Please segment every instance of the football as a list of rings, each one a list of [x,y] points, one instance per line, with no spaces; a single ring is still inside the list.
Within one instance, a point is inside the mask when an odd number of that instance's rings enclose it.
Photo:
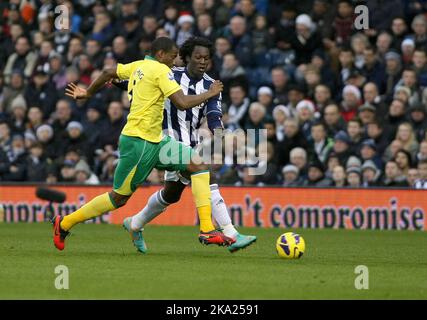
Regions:
[[[289,259],[297,259],[301,258],[305,251],[305,242],[302,236],[298,234],[292,232],[288,232],[279,236],[276,242],[276,250],[279,256],[279,257]]]

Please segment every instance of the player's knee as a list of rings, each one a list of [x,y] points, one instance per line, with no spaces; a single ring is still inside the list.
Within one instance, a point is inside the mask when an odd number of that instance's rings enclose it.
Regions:
[[[180,200],[181,194],[180,192],[173,192],[172,190],[164,189],[163,188],[162,195],[163,199],[168,203],[171,204],[178,202]]]
[[[194,173],[202,171],[205,171],[209,169],[209,166],[205,164],[201,163],[201,164],[190,163],[189,167],[188,165],[188,170],[190,173]]]
[[[113,191],[109,193],[111,197],[114,202],[114,204],[116,207],[117,208],[124,206],[127,202],[130,197],[131,196],[125,195],[121,195]]]

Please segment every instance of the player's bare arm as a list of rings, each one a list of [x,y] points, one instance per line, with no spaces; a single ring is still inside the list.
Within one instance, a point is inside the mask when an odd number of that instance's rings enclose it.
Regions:
[[[66,95],[75,99],[87,99],[91,97],[107,83],[113,80],[118,78],[116,68],[113,68],[105,68],[101,73],[90,85],[87,89],[80,87],[73,83],[68,84],[66,91]]]
[[[185,95],[181,89],[168,97],[179,110],[184,110],[192,108],[200,104],[209,99],[218,95],[222,92],[223,88],[223,83],[218,80],[212,84],[207,92],[197,95]]]

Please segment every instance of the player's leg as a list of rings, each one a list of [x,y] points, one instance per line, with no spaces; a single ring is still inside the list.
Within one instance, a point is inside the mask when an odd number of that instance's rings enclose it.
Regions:
[[[138,213],[131,217],[131,228],[136,231],[141,229],[159,215],[166,210],[167,207],[172,204],[178,202],[184,189],[185,189],[186,185],[180,182],[179,178],[177,181],[165,180],[164,187],[151,195],[145,207]],[[165,176],[168,180],[168,171]]]
[[[138,166],[141,161],[147,160],[143,150],[150,148],[146,148],[144,140],[125,136],[121,136],[119,142],[120,157],[118,165],[115,171],[114,180],[114,190],[96,197],[71,214],[62,218],[58,216],[54,218],[54,244],[60,250],[64,250],[64,241],[69,232],[69,230],[77,224],[101,215],[124,205],[136,188],[138,181],[140,180],[141,172],[137,170]],[[156,163],[155,159],[150,162]]]
[[[227,248],[230,252],[234,252],[241,249],[245,248],[250,245],[256,241],[256,236],[246,235],[240,234],[236,229],[233,224],[227,208],[227,206],[220,192],[218,185],[214,183],[215,179],[211,173],[210,189],[211,195],[211,199],[212,217],[223,232],[226,236],[235,240],[235,242]],[[190,174],[187,172],[180,172],[180,181],[184,183],[188,181]]]
[[[227,237],[221,232],[216,231],[212,221],[212,214],[210,190],[209,186],[210,178],[210,174],[207,165],[203,164],[200,157],[194,153],[193,149],[167,136],[162,142],[162,150],[159,154],[159,160],[156,168],[160,169],[164,169],[172,171],[188,171],[191,175],[191,185],[193,197],[195,202],[199,218],[201,232],[198,239],[205,244],[215,243],[219,245],[229,245],[235,241]]]
[[[240,234],[236,229],[233,224],[230,216],[225,202],[220,192],[219,188],[217,184],[211,184],[212,208],[212,214],[213,218],[217,223],[225,235],[235,240],[235,242],[227,248],[230,252],[234,252],[247,247],[252,244],[257,240],[256,236]]]

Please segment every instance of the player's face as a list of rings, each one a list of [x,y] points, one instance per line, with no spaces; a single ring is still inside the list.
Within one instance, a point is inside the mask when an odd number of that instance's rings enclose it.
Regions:
[[[195,47],[190,58],[188,65],[189,72],[199,78],[202,78],[207,69],[211,59],[209,49],[205,47],[199,46],[195,46]]]
[[[170,68],[172,68],[174,64],[174,61],[178,54],[178,49],[175,47],[174,47],[169,51],[160,51],[158,55],[158,61],[162,63],[167,65]]]

